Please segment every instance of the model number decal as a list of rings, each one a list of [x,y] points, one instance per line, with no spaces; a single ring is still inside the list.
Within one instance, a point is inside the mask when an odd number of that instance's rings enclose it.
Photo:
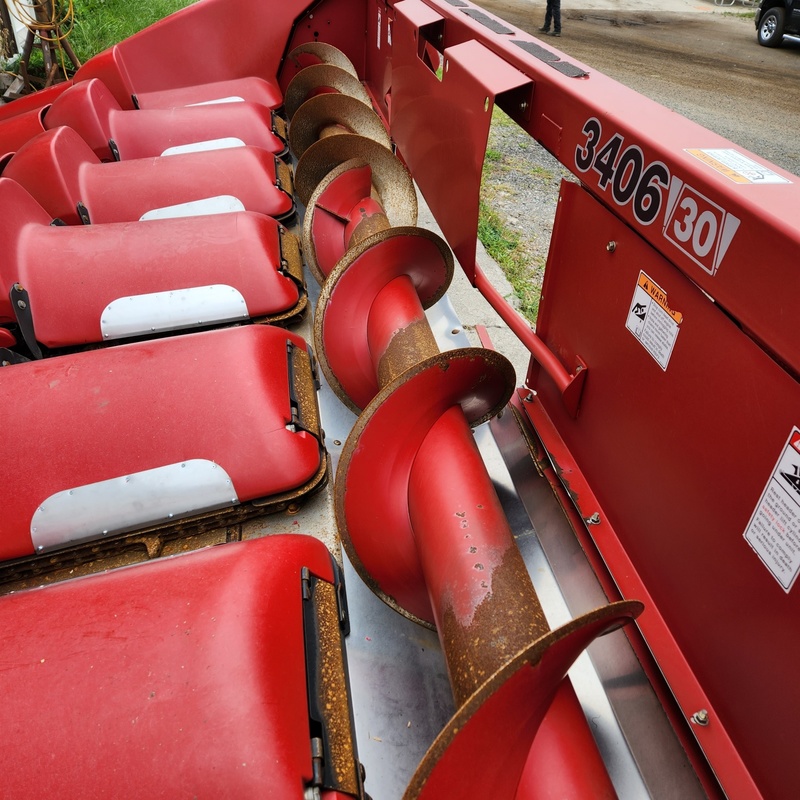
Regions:
[[[623,136],[616,132],[605,138],[600,120],[592,116],[581,129],[586,140],[575,148],[575,163],[578,171],[587,175],[596,174],[596,184],[601,191],[609,194],[617,205],[623,207],[630,204],[635,219],[644,226],[652,224],[664,208],[663,236],[709,274],[714,275],[719,267],[740,224],[740,220],[700,192],[671,174],[669,167],[661,161],[647,163],[640,147],[631,144],[627,145]]]
[[[646,165],[642,150],[636,145],[625,146],[624,138],[618,133],[613,134],[607,141],[603,143],[602,126],[598,119],[590,118],[583,126],[582,132],[586,137],[585,143],[576,147],[575,162],[578,170],[583,173],[594,171],[598,176],[597,185],[603,191],[609,190],[615,203],[621,206],[631,203],[635,218],[643,225],[650,225],[658,216],[663,203],[664,193],[670,182],[670,171],[664,163],[656,161]]]
[[[712,275],[716,273],[740,224],[740,220],[701,193],[674,177],[670,186],[663,235],[705,271]]]

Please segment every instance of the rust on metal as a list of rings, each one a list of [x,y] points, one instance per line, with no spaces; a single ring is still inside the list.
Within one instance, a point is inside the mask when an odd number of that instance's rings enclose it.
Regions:
[[[439,350],[429,324],[424,319],[415,321],[404,328],[397,331],[393,337],[389,346],[379,360],[377,375],[379,385],[384,386],[396,379],[419,362],[438,354]]]
[[[392,227],[385,213],[377,213],[370,215],[362,214],[362,220],[355,226],[347,246],[356,245],[374,235]]]
[[[466,625],[454,611],[448,597],[442,598],[445,608],[440,636],[445,654],[456,704],[459,706],[517,653],[550,630],[518,548],[509,539],[509,545],[500,562],[485,579],[486,596],[476,607],[472,618]]]
[[[293,154],[298,158],[317,140],[329,136],[344,133],[354,133],[376,141],[387,149],[391,149],[391,142],[387,132],[377,115],[360,100],[344,94],[328,93],[309,98],[298,109],[292,118],[288,141]]]
[[[303,242],[307,264],[321,286],[327,277],[319,266],[312,235],[314,221],[316,213],[329,213],[321,199],[330,186],[339,178],[352,170],[369,166],[372,173],[373,187],[370,194],[378,195],[377,200],[381,205],[390,227],[413,226],[417,220],[417,196],[411,177],[397,158],[380,150],[373,152],[373,158],[368,162],[362,158],[351,158],[333,167],[319,181],[308,199],[303,224]],[[382,187],[383,193],[374,187],[375,182]],[[346,220],[341,219],[342,226],[346,226]],[[390,173],[384,177],[384,172]]]
[[[486,763],[474,764],[459,758],[457,750],[461,746],[483,741],[488,745],[502,736],[512,724],[519,730],[535,733],[561,680],[578,655],[596,638],[613,631],[641,615],[643,604],[637,601],[626,600],[613,603],[589,612],[546,634],[532,642],[487,679],[460,707],[433,743],[420,763],[403,796],[403,800],[430,800],[444,795],[436,793],[437,784],[448,771],[459,770],[461,779],[469,784],[474,773],[486,767]],[[532,736],[529,742],[518,750],[524,762]],[[500,764],[496,767],[503,772],[510,765]],[[527,726],[520,723],[527,716]],[[521,770],[522,764],[511,764]],[[495,713],[503,708],[507,713]]]
[[[294,76],[287,87],[284,98],[284,106],[287,117],[291,120],[302,104],[314,93],[322,89],[330,90],[353,97],[371,109],[371,101],[366,90],[357,77],[340,67],[329,64],[316,64],[304,68]]]
[[[292,61],[299,70],[314,63],[330,64],[344,70],[357,78],[357,73],[354,66],[341,50],[327,43],[316,41],[311,41],[295,47],[288,55],[288,59]]]
[[[399,577],[397,587],[390,581],[382,583],[372,576],[372,564],[362,558],[358,548],[362,537],[380,537],[382,541],[401,551],[409,562],[419,561],[408,516],[383,519],[380,531],[354,529],[348,520],[348,478],[354,465],[365,464],[374,479],[369,499],[377,508],[387,504],[378,479],[390,472],[399,485],[394,490],[402,494],[401,476],[409,474],[416,450],[410,453],[409,441],[423,438],[428,429],[428,416],[433,422],[444,409],[459,404],[464,410],[468,424],[474,427],[496,415],[508,402],[515,384],[514,368],[500,353],[479,348],[466,348],[440,353],[416,365],[382,388],[358,417],[342,450],[334,484],[334,506],[339,533],[345,550],[359,575],[380,599],[406,617],[428,627],[433,627],[433,618],[429,609],[427,615],[410,611],[401,596],[406,580],[418,582],[424,591],[424,579],[419,565],[417,578],[407,575]],[[371,430],[391,428],[398,440],[407,444],[402,452],[388,449],[386,441],[371,436]],[[408,412],[409,404],[425,405],[423,418],[411,422]]]
[[[377,194],[376,198],[390,217],[394,208],[408,208],[407,215],[413,213],[415,222],[417,210],[416,192],[410,175],[404,165],[389,149],[369,138],[355,134],[346,133],[317,141],[307,148],[299,160],[295,172],[295,189],[300,200],[307,206],[315,189],[330,171],[345,162],[356,158],[369,165],[373,172],[373,185]]]
[[[324,718],[324,726],[328,734],[328,748],[329,764],[336,789],[356,797],[360,796],[360,778],[348,694],[344,655],[339,620],[335,586],[325,581],[316,581],[313,598],[318,646],[316,650],[318,657],[316,686],[320,694],[318,698],[319,710]]]
[[[294,193],[294,181],[291,167],[280,159],[276,158],[276,177],[279,188],[291,197]]]

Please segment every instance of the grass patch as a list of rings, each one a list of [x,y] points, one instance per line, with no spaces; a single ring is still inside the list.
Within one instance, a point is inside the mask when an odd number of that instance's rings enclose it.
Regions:
[[[74,0],[75,18],[74,28],[69,40],[78,57],[82,62],[164,17],[190,4],[194,0],[147,0],[147,2],[137,2],[130,0]]]
[[[479,209],[478,236],[488,253],[502,268],[520,302],[520,311],[530,322],[535,323],[538,310],[540,294],[540,285],[536,278],[536,272],[531,268],[530,259],[523,246],[520,235],[505,225],[501,216],[482,200]]]
[[[57,0],[56,18],[62,22],[61,33],[65,36],[82,64],[93,56],[166,16],[190,4],[195,0],[148,0],[144,2],[133,2],[129,0],[74,0],[72,21],[66,16],[67,4],[64,0]],[[40,79],[45,79],[42,51],[38,47],[33,49],[29,64],[29,74]],[[69,59],[54,46],[56,60],[66,66],[68,75],[73,72]]]

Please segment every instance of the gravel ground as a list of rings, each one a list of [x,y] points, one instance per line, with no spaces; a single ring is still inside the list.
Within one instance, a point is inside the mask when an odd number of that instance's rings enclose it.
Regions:
[[[559,162],[526,133],[501,112],[495,111],[487,149],[488,156],[484,170],[483,200],[500,214],[508,228],[519,236],[520,246],[524,251],[536,284],[540,288],[546,261],[555,213],[559,186],[562,179],[574,177]]]

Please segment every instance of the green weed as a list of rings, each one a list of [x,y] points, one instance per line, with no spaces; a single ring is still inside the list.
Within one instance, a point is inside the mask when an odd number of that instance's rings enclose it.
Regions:
[[[131,2],[131,0],[74,0],[75,18],[74,28],[69,40],[79,59],[84,62],[93,55],[130,36],[160,19],[190,4],[194,0],[147,0],[143,2]]]
[[[539,305],[542,264],[532,266],[530,256],[526,253],[519,234],[506,226],[500,215],[482,200],[479,209],[478,237],[488,253],[502,268],[520,302],[520,311],[530,322],[535,323]]]

